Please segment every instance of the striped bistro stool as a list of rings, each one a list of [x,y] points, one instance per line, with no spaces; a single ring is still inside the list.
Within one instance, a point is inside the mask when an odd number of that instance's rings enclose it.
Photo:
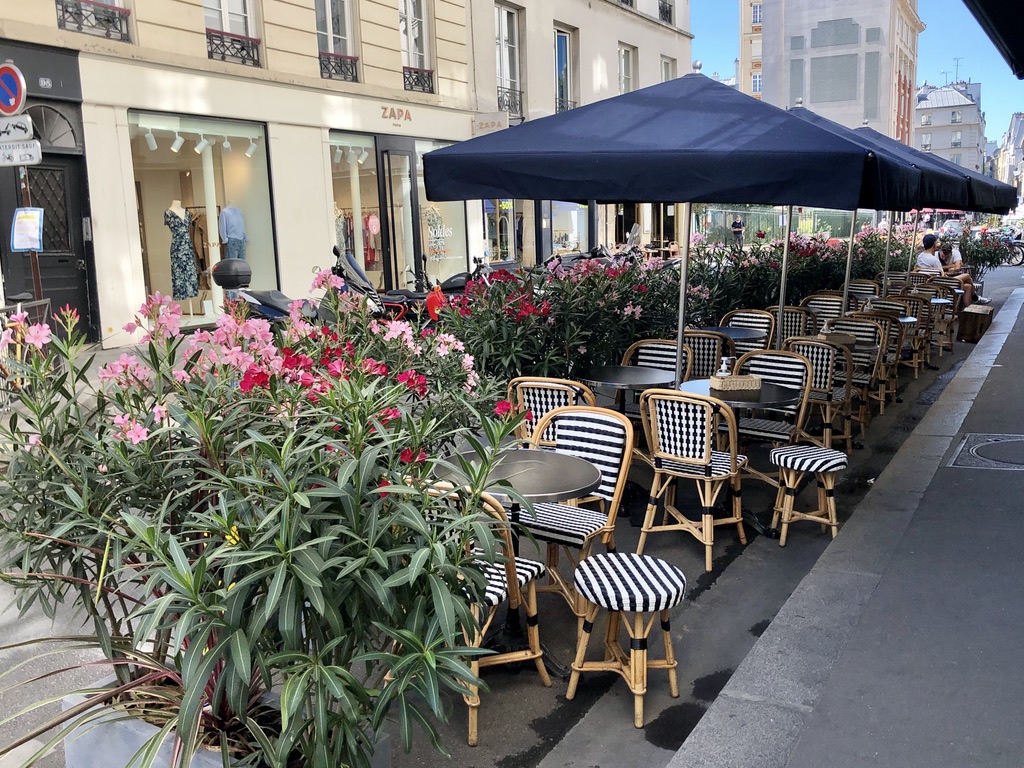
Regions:
[[[685,591],[685,576],[679,569],[664,561],[647,555],[614,552],[593,555],[581,562],[575,571],[574,580],[577,593],[585,599],[586,612],[579,637],[566,697],[569,701],[574,698],[580,674],[585,671],[615,671],[624,678],[634,695],[634,726],[640,729],[643,725],[643,702],[647,684],[647,671],[652,668],[668,670],[670,694],[675,698],[679,696],[668,611],[680,603]],[[603,608],[609,612],[605,641],[604,661],[584,661],[596,614]],[[647,654],[648,637],[653,626],[655,613],[660,613],[665,649],[665,659],[649,660]],[[631,641],[628,656],[619,641],[620,628],[624,624]],[[623,613],[633,613],[632,621],[621,622]]]
[[[832,538],[836,536],[838,528],[834,493],[836,473],[846,468],[849,462],[845,453],[836,450],[810,445],[791,445],[770,450],[770,461],[779,468],[779,490],[776,500],[772,524],[775,529],[781,520],[780,546],[785,546],[789,523],[800,520],[816,521],[831,528]],[[800,483],[806,473],[816,474],[818,490],[818,508],[810,512],[799,512],[794,509],[794,500]]]

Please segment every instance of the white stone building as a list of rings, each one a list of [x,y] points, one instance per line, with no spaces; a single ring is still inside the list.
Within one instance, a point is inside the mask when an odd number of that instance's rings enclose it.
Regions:
[[[940,88],[924,87],[917,94],[915,110],[915,148],[930,152],[971,170],[982,172],[984,163],[985,127],[984,116],[969,89],[951,85]],[[980,100],[980,84],[978,94]]]

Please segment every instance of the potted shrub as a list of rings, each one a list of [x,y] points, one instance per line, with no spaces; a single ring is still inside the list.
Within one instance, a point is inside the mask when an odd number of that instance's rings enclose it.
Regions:
[[[179,307],[156,294],[127,329],[144,333],[141,349],[93,372],[73,310],[59,312],[56,332],[16,316],[0,344],[18,340],[25,354],[8,379],[17,390],[15,410],[0,433],[10,456],[0,491],[0,573],[16,589],[21,607],[80,611],[88,631],[64,641],[98,649],[112,683],[85,691],[82,701],[3,750],[45,734],[50,748],[74,729],[106,719],[146,720],[155,730],[136,756],[143,765],[154,764],[160,743],[170,744],[175,765],[189,766],[195,752],[212,751],[219,765],[365,767],[387,716],[393,716],[406,749],[417,725],[436,741],[435,720],[444,718],[439,691],[475,683],[462,642],[482,579],[466,542],[493,556],[494,533],[469,496],[458,502],[432,497],[424,488],[443,452],[457,436],[485,435],[475,446],[485,455],[511,434],[518,417],[493,415],[494,386],[480,377],[456,337],[369,318],[363,303],[336,297],[337,323],[328,329],[309,325],[298,310],[278,333],[237,306],[218,319],[216,330],[181,336]],[[122,764],[104,753],[97,757],[105,768]]]

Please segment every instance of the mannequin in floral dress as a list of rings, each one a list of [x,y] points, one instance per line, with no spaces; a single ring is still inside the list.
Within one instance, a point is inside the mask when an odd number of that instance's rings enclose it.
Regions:
[[[174,200],[164,214],[164,224],[169,228],[171,235],[170,255],[171,269],[172,295],[175,300],[189,299],[199,295],[198,276],[194,251],[189,234],[189,228],[192,218],[178,200]]]

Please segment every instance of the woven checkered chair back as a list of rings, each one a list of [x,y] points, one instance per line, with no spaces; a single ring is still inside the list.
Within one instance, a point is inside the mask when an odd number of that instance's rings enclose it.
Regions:
[[[798,337],[789,339],[784,344],[784,350],[794,352],[807,358],[811,364],[811,390],[823,394],[830,394],[834,385],[840,357],[839,346],[820,340]]]
[[[699,331],[686,331],[685,340],[692,351],[691,369],[690,374],[692,378],[708,378],[718,370],[723,356],[733,356],[735,349],[730,339],[718,333]]]
[[[762,331],[766,334],[762,339],[754,341],[734,340],[735,348],[738,354],[743,354],[750,351],[767,349],[774,340],[775,330],[775,316],[765,310],[756,310],[742,309],[729,312],[722,319],[720,325],[728,327],[749,328]]]
[[[648,452],[657,467],[663,458],[689,464],[706,466],[710,470],[719,414],[724,414],[727,410],[710,398],[665,390],[646,390],[641,397],[641,413],[648,442]],[[732,432],[735,439],[735,427],[733,422]],[[730,410],[727,417],[732,421],[732,415]]]
[[[612,502],[625,483],[633,448],[633,428],[627,417],[617,411],[589,406],[576,406],[556,409],[550,413],[537,425],[537,429],[553,435],[552,446],[556,452],[584,459],[595,465],[601,471],[602,483],[592,495]]]
[[[510,381],[508,395],[509,401],[532,413],[532,421],[524,422],[523,429],[516,435],[521,439],[533,439],[534,427],[544,415],[557,408],[579,405],[596,405],[596,400],[592,391],[585,385],[571,380],[541,377],[518,377]],[[552,433],[540,435],[542,441],[549,442],[555,438]]]
[[[783,339],[798,336],[806,336],[817,332],[817,324],[814,312],[804,307],[786,306],[783,311],[781,321],[779,319],[779,311],[777,306],[768,308],[775,318],[777,325],[781,322]]]
[[[909,278],[908,282],[912,285],[922,285],[934,277],[939,275],[939,273],[932,271],[911,271],[908,277]]]

